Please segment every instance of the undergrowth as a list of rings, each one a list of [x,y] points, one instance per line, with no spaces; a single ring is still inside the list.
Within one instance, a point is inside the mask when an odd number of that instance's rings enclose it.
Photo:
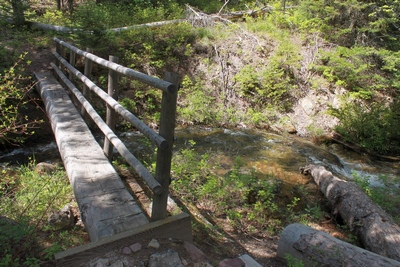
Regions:
[[[6,167],[2,169],[2,178],[0,184],[0,266],[40,266],[47,261],[52,261],[55,253],[59,252],[71,247],[82,243],[82,234],[80,230],[76,229],[59,229],[48,225],[47,221],[48,217],[52,212],[60,210],[63,206],[70,203],[73,195],[68,179],[65,173],[62,169],[58,169],[51,174],[45,173],[37,173],[34,169],[36,164],[32,161],[31,163],[16,169]]]
[[[400,224],[400,218],[399,214],[400,210],[400,189],[398,185],[400,180],[400,177],[391,177],[382,175],[378,176],[375,182],[370,176],[353,173],[353,178],[357,185],[377,204],[381,207],[389,214],[390,214],[397,224]]]
[[[224,175],[217,175],[215,170],[219,169],[217,156],[210,157],[208,153],[198,154],[194,149],[195,142],[189,141],[186,147],[175,153],[173,163],[173,180],[171,187],[173,195],[189,203],[193,203],[203,212],[209,216],[215,221],[223,220],[231,225],[235,231],[255,236],[263,236],[267,234],[278,234],[288,223],[297,222],[306,224],[322,220],[321,205],[316,202],[306,199],[308,194],[304,187],[297,185],[292,185],[292,190],[300,191],[301,197],[288,196],[282,192],[288,190],[286,185],[278,174],[261,174],[245,165],[239,156],[237,157],[232,169]]]

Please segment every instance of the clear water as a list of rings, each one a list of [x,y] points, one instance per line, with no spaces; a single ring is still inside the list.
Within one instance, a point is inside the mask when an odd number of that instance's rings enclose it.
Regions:
[[[195,145],[191,147],[199,153],[208,153],[211,157],[215,156],[221,161],[221,165],[228,169],[233,166],[235,160],[238,156],[249,168],[253,168],[260,172],[270,173],[276,171],[282,171],[294,176],[299,175],[299,168],[309,164],[315,164],[322,165],[336,175],[346,179],[353,179],[353,172],[362,177],[368,176],[373,185],[381,185],[379,177],[383,175],[390,177],[400,176],[400,162],[388,162],[373,160],[369,156],[360,154],[347,150],[336,143],[328,146],[317,146],[305,140],[290,135],[286,136],[264,131],[252,130],[245,130],[218,129],[202,127],[176,128],[174,150],[178,150],[188,146],[190,141],[194,141]],[[47,144],[42,144],[31,147],[19,147],[12,149],[0,151],[0,164],[26,164],[33,158],[38,162],[44,161],[49,162],[57,162],[61,161],[55,141],[51,141]],[[141,134],[134,132],[120,133],[120,137],[134,154],[152,153],[148,142]]]

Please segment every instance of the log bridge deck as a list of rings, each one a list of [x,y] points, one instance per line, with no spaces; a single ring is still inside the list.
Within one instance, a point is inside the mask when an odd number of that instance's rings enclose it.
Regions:
[[[35,73],[38,83],[37,88],[44,102],[62,159],[79,207],[83,221],[91,239],[91,243],[83,246],[62,252],[56,255],[57,265],[62,266],[75,266],[80,261],[90,258],[95,254],[102,253],[116,246],[120,246],[127,241],[132,242],[135,238],[142,237],[175,238],[192,241],[190,219],[186,213],[152,222],[129,192],[92,134],[65,90],[49,71],[43,73]]]

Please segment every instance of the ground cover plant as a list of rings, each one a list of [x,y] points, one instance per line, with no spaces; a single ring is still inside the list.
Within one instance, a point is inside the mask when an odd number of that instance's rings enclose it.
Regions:
[[[271,173],[263,174],[245,165],[239,155],[229,170],[223,175],[217,173],[221,168],[218,164],[218,152],[213,151],[211,156],[207,152],[200,154],[194,150],[195,142],[189,141],[186,148],[183,148],[175,153],[173,163],[173,174],[174,180],[171,184],[173,195],[182,201],[196,205],[200,211],[210,217],[212,221],[225,221],[237,232],[261,238],[268,234],[278,234],[288,223],[297,222],[306,224],[312,222],[316,223],[323,219],[323,214],[318,197],[309,195],[303,184],[287,183],[284,176],[289,174],[282,171]],[[299,192],[293,195],[293,191]]]
[[[45,263],[53,260],[54,254],[76,245],[82,244],[85,235],[82,230],[77,228],[65,229],[60,228],[48,224],[48,217],[55,211],[57,211],[67,204],[71,204],[71,199],[73,199],[73,194],[67,177],[64,171],[60,168],[51,173],[34,171],[36,164],[33,160],[30,164],[18,168],[14,167],[3,167],[1,171],[2,173],[2,178],[0,182],[0,252],[0,266],[41,266]]]

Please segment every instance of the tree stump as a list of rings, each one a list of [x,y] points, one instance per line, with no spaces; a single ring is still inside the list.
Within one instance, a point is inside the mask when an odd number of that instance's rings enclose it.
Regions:
[[[326,233],[315,230],[307,226],[295,223],[286,227],[282,233],[278,245],[277,256],[283,259],[285,259],[288,254],[294,258],[302,261],[305,266],[330,266],[335,267],[339,266],[354,267],[364,266],[375,267],[391,267],[400,267],[400,262],[376,254],[335,238]]]
[[[346,223],[349,228],[356,233],[365,249],[383,256],[400,261],[400,228],[385,211],[376,204],[354,183],[340,179],[334,176],[322,166],[308,165],[300,170],[304,174],[311,174],[318,187],[328,200],[334,215],[339,214]]]

